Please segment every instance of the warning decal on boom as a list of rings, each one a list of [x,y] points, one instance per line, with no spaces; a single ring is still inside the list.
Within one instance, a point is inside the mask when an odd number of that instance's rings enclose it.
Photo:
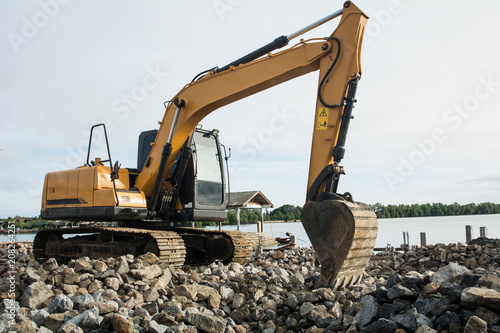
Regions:
[[[319,108],[318,113],[317,125],[316,129],[319,130],[326,130],[327,128],[328,119],[329,113],[329,109],[327,108]]]

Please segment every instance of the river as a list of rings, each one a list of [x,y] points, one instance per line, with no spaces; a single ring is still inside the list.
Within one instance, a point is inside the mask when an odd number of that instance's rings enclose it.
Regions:
[[[474,238],[479,237],[479,227],[487,227],[488,238],[500,238],[500,214],[494,215],[441,216],[435,217],[397,218],[379,219],[379,227],[376,247],[384,247],[388,244],[397,247],[403,243],[403,232],[409,232],[410,245],[420,245],[420,233],[425,231],[427,239],[427,244],[465,242],[465,226],[470,224],[473,228],[473,234]],[[286,232],[290,232],[296,236],[298,246],[310,246],[311,244],[300,222],[287,222],[283,223],[264,223],[264,231],[270,234],[274,237],[284,236]],[[33,240],[35,234],[16,234],[16,241],[28,241]],[[257,228],[255,224],[245,225],[241,225],[241,231],[248,232],[255,232]],[[231,225],[229,226],[223,226],[223,230],[236,230],[236,226]],[[0,241],[7,241],[7,235],[0,235]],[[214,226],[209,229],[215,229]]]

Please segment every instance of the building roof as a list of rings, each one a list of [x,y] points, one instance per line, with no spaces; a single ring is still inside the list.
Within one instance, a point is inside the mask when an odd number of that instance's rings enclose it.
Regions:
[[[258,191],[233,192],[229,193],[229,202],[226,209],[247,208],[273,208],[274,206],[263,194],[262,192],[257,190]]]

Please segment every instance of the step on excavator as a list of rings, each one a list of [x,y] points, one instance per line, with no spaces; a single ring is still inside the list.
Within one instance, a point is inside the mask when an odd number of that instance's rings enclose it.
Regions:
[[[72,229],[47,229],[39,232],[34,241],[34,255],[40,262],[52,257],[65,260],[88,256],[92,258],[116,257],[126,254],[138,255],[149,252],[156,254],[162,261],[177,267],[187,264],[206,264],[214,261],[246,263],[251,255],[251,247],[242,232],[209,230],[182,226],[194,221],[225,221],[228,198],[226,191],[227,178],[224,171],[225,149],[219,140],[218,130],[203,130],[199,125],[203,118],[223,106],[310,72],[319,71],[318,85],[306,202],[303,209],[302,222],[321,265],[320,283],[333,287],[352,285],[360,280],[374,247],[378,228],[375,214],[369,206],[354,201],[350,193],[337,194],[339,177],[345,173],[340,163],[344,156],[346,138],[354,104],[357,85],[361,77],[360,52],[367,16],[351,2],[345,2],[343,8],[292,34],[280,36],[268,44],[222,67],[215,67],[200,73],[168,102],[158,130],[144,131],[139,138],[138,161],[136,168],[120,168],[120,163],[112,163],[105,124],[92,126],[86,164],[75,169],[51,172],[45,176],[42,199],[41,218],[55,220],[92,221],[97,224],[107,221],[117,221],[118,227],[95,226]],[[285,48],[291,40],[337,17],[342,18],[331,36],[300,41],[291,47]],[[107,159],[90,159],[93,133],[98,130],[103,130],[107,151]]]

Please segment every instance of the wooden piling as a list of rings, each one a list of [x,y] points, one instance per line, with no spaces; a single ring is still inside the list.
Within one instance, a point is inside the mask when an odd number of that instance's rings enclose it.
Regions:
[[[421,232],[420,235],[420,243],[421,247],[425,247],[426,245],[426,234],[425,232]]]
[[[466,241],[467,243],[471,242],[471,241],[473,238],[473,229],[471,225],[467,225],[465,226],[466,230]]]
[[[487,228],[488,227],[480,227],[480,237],[486,238],[488,237]]]

